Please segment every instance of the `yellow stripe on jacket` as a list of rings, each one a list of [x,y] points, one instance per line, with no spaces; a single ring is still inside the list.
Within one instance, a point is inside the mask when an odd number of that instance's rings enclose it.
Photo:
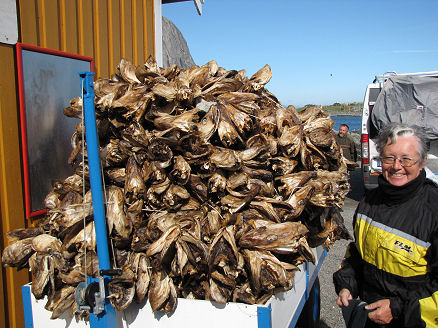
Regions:
[[[438,311],[437,313],[438,305],[438,292],[435,292],[432,296],[419,300],[421,311],[421,317],[424,322],[425,320],[426,326],[427,328],[432,327],[437,327],[438,325]]]
[[[356,246],[364,261],[369,263],[386,272],[403,277],[410,277],[427,274],[427,262],[424,257],[430,244],[423,241],[413,236],[375,221],[360,213],[356,218],[354,230],[356,239]]]

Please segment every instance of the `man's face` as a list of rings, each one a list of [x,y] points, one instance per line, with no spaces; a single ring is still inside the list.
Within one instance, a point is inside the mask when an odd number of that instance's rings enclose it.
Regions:
[[[339,135],[342,137],[346,135],[348,131],[348,128],[344,126],[341,126],[339,130]]]

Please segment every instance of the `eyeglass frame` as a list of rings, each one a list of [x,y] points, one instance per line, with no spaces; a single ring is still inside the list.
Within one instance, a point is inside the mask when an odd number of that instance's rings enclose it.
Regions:
[[[398,159],[399,161],[401,166],[404,167],[411,167],[413,166],[421,160],[414,160],[410,158],[400,158],[393,156],[386,156],[384,157],[380,157],[381,162],[386,164],[389,165],[394,165]],[[414,161],[414,162],[410,165],[403,164],[403,160],[404,162],[405,160]],[[392,162],[390,163],[385,163],[385,159],[392,159]]]

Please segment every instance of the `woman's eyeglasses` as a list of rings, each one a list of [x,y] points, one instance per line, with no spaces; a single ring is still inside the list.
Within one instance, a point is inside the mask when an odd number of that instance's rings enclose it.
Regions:
[[[381,160],[384,164],[392,165],[397,161],[395,160],[399,160],[401,166],[406,167],[410,167],[417,163],[419,161],[409,158],[399,158],[391,156],[385,156],[387,157],[382,157]]]

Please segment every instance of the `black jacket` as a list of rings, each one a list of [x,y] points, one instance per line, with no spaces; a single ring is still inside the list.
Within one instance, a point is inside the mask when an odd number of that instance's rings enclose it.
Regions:
[[[353,222],[355,242],[350,244],[341,267],[333,276],[335,287],[337,294],[343,288],[348,288],[354,297],[358,296],[368,304],[381,299],[389,298],[394,319],[389,327],[438,327],[438,188],[425,177],[424,169],[418,178],[401,187],[392,186],[380,175],[379,180],[379,187],[367,193],[357,207]]]

